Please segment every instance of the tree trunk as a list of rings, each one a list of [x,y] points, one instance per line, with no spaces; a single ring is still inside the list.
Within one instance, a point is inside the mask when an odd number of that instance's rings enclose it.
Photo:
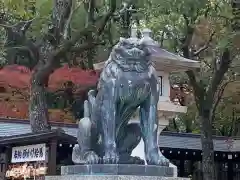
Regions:
[[[202,163],[203,179],[206,180],[217,180],[216,178],[216,174],[214,160],[214,150],[212,133],[212,129],[210,113],[210,108],[205,105],[201,105],[205,107],[200,107],[199,119],[201,123],[201,133],[202,151]]]
[[[201,128],[200,126],[201,133],[202,153],[202,165],[203,179],[206,180],[217,180],[216,177],[215,165],[214,158],[214,150],[212,132],[212,108],[213,102],[212,98],[208,98],[210,97],[214,97],[208,93],[214,93],[212,92],[208,92],[207,95],[205,90],[201,85],[201,84],[197,82],[196,77],[193,71],[188,71],[187,74],[189,78],[191,85],[192,86],[194,90],[195,100],[197,104],[198,108],[199,117],[199,121],[201,124]],[[189,51],[188,46],[184,48],[183,49],[184,57],[189,59]]]
[[[29,116],[32,133],[33,132],[47,131],[51,130],[51,126],[49,124],[49,120],[47,102],[46,89],[42,82],[42,77],[41,77],[39,72],[37,71],[33,73],[31,81],[30,101],[29,108]]]

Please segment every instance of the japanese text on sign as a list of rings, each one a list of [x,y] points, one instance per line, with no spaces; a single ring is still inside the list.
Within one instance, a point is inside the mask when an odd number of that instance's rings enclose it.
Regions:
[[[39,144],[35,145],[23,146],[17,147],[13,147],[12,150],[12,157],[11,162],[14,163],[23,162],[40,161],[45,161],[46,159],[46,145],[44,144]]]

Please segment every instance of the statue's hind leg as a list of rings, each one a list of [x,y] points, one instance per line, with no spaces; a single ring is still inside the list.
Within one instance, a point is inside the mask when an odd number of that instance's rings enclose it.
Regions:
[[[120,136],[117,142],[117,146],[119,154],[119,163],[122,164],[144,164],[144,160],[143,160],[138,157],[132,157],[131,154],[133,150],[139,143],[141,139],[141,131],[140,127],[138,123],[133,123],[129,124],[119,132],[119,136]]]

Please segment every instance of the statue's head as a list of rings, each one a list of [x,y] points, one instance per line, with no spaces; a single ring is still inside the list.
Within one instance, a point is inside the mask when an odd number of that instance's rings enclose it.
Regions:
[[[123,66],[127,68],[128,65],[132,69],[136,68],[140,66],[143,68],[147,67],[150,63],[150,55],[149,51],[147,47],[144,43],[139,43],[141,42],[137,39],[135,38],[127,38],[129,39],[120,38],[120,40],[114,47],[111,54],[111,59],[121,66]]]

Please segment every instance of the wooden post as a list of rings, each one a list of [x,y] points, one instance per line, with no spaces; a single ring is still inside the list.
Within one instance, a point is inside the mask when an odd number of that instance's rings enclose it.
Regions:
[[[233,180],[234,175],[233,168],[233,164],[232,159],[228,159],[227,166],[228,164],[227,174],[228,180]]]
[[[184,157],[181,157],[180,160],[180,170],[179,175],[180,177],[184,177],[185,173],[184,174],[185,168],[184,169],[185,162]]]
[[[56,167],[57,169],[56,164],[57,148],[57,141],[56,139],[52,139],[49,144],[49,151],[48,166],[48,175],[56,175]]]
[[[6,171],[8,169],[10,164],[11,164],[11,160],[12,156],[11,158],[12,154],[12,147],[6,146],[5,153],[6,157],[5,161],[5,165]]]

